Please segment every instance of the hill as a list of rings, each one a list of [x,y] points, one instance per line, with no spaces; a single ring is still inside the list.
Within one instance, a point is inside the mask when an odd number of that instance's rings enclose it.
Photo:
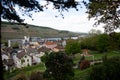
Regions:
[[[44,38],[49,37],[64,37],[77,36],[81,34],[86,34],[84,33],[77,33],[68,31],[58,30],[52,28],[40,26],[31,25],[27,24],[27,27],[23,25],[16,23],[1,22],[1,36],[2,40],[15,39],[19,38],[23,38],[23,36],[28,36],[28,35],[32,37],[40,37]]]

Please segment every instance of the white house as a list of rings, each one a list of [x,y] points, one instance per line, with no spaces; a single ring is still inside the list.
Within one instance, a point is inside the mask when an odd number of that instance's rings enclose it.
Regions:
[[[24,51],[21,52],[15,55],[13,55],[13,59],[15,64],[17,68],[23,68],[21,67],[31,66],[32,64],[32,60],[31,56],[30,56]]]

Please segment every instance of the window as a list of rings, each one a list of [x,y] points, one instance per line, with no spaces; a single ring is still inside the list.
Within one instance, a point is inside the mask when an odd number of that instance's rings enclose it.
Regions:
[[[27,56],[24,57],[27,58]]]
[[[27,62],[29,62],[29,59],[27,59]]]

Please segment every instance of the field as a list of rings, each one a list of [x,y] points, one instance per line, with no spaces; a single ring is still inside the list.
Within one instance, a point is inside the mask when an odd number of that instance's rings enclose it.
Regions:
[[[5,76],[5,80],[11,78],[11,77],[15,77],[16,76],[22,72],[23,72],[28,76],[30,76],[31,72],[38,71],[44,72],[45,70],[45,68],[44,63],[42,63],[32,66],[26,67],[21,69],[17,69],[10,73],[6,72],[5,73],[4,78]],[[94,55],[95,59],[95,60],[102,59],[102,55],[103,57],[105,53],[109,59],[110,58],[116,56],[120,56],[120,51],[113,51],[104,53],[100,53],[93,51],[91,51],[90,54]],[[85,69],[86,70],[74,69],[75,77],[74,75],[74,80],[86,80],[86,77],[88,73],[91,68],[92,67]],[[76,54],[74,58],[74,63],[78,63],[78,61],[79,61],[81,56],[79,55],[81,54]],[[92,58],[90,57],[86,57],[87,60],[92,60]]]

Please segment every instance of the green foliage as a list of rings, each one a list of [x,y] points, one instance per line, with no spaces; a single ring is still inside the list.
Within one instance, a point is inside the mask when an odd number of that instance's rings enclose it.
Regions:
[[[97,21],[95,22],[95,26],[100,25],[98,24],[103,23],[106,25],[104,26],[105,32],[111,32],[115,30],[116,29],[120,28],[120,18],[118,17],[120,14],[119,6],[120,8],[119,1],[117,0],[88,0],[90,1],[87,6],[87,13],[89,14],[89,18],[96,17]],[[115,16],[117,17],[114,17]]]
[[[91,36],[89,37],[88,37],[82,40],[81,43],[81,48],[84,49],[97,50],[96,47],[96,42],[97,38],[96,40],[97,37],[95,36]]]
[[[46,69],[44,73],[45,78],[48,78],[48,80],[72,80],[74,75],[74,72],[72,66],[73,68],[73,62],[71,58],[69,57],[64,53],[57,52],[59,53],[51,53],[47,55],[45,61],[44,60],[46,68]]]
[[[65,52],[68,54],[73,54],[73,55],[77,53],[80,53],[81,51],[81,47],[79,42],[75,40],[69,39],[67,42],[65,49]]]
[[[105,62],[100,65],[93,66],[90,72],[88,79],[91,80],[119,80],[120,72],[120,56],[116,56],[118,57],[114,57],[109,59],[105,61],[103,61]]]
[[[112,36],[107,34],[103,34],[92,36],[89,37],[82,40],[81,43],[81,47],[82,49],[86,48],[91,50],[95,50],[96,52],[96,50],[100,52],[103,52],[115,50],[120,50],[120,33],[114,33]]]
[[[100,35],[98,36],[96,44],[98,46],[96,46],[98,51],[103,52],[108,51],[110,44],[110,42],[109,35],[105,34]]]
[[[110,49],[119,50],[120,50],[120,33],[111,33],[110,36],[110,43],[112,43],[110,47]]]

